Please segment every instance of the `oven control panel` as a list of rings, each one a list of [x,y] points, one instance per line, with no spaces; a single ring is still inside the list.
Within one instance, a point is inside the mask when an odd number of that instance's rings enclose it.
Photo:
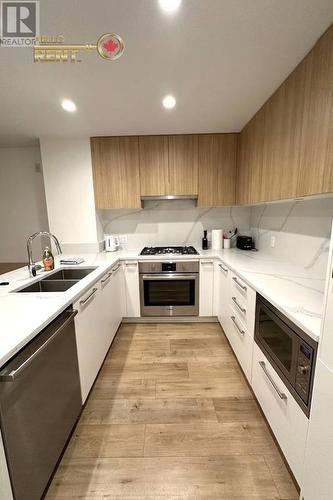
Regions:
[[[308,401],[310,390],[311,378],[313,362],[314,350],[307,344],[301,341],[300,341],[299,345],[297,362],[296,371],[296,390],[299,395],[306,404]]]

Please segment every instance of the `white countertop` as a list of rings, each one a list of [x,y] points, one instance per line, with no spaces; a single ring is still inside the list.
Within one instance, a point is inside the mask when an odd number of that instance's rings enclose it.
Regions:
[[[119,260],[160,260],[166,257],[156,256],[139,257],[139,250],[108,253],[74,255],[85,259],[84,263],[74,267],[96,267],[98,268],[65,292],[49,293],[31,293],[23,294],[9,293],[16,289],[39,280],[46,273],[41,273],[35,278],[29,278],[27,268],[22,268],[0,276],[0,281],[10,281],[9,286],[0,287],[0,366],[5,363],[59,314],[73,303]],[[302,268],[298,268],[292,264],[274,259],[260,252],[247,252],[234,249],[218,251],[209,250],[201,252],[199,256],[171,256],[166,259],[179,260],[194,260],[200,258],[218,258],[239,275],[250,286],[262,295],[315,340],[319,339],[321,324],[325,280],[317,278]],[[56,257],[56,268],[59,267]]]

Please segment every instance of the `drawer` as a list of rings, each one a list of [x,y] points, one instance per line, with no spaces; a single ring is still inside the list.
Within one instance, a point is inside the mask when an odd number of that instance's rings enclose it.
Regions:
[[[274,434],[296,479],[300,486],[302,485],[302,477],[305,448],[308,425],[308,420],[305,415],[258,346],[254,344],[252,375],[252,388]]]
[[[236,273],[232,272],[231,274],[230,287],[230,304],[238,315],[246,325],[249,331],[252,336],[254,335],[255,313],[256,305],[256,292],[243,281]]]
[[[232,307],[229,306],[228,310],[228,314],[225,319],[223,327],[226,335],[237,358],[248,380],[251,381],[252,362],[253,346],[253,336],[250,335],[246,327],[235,313]]]
[[[229,295],[229,305],[233,310],[236,317],[245,325],[247,329],[249,334],[254,338],[255,311],[255,304],[250,304],[248,300],[247,300],[240,294],[235,291],[233,286],[231,292]]]

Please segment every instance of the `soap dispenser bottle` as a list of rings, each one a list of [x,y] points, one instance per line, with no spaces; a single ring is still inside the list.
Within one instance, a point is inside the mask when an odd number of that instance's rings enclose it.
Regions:
[[[202,239],[202,249],[207,251],[208,247],[207,230],[204,230],[204,235]]]
[[[52,253],[49,247],[46,247],[44,251],[42,259],[45,272],[46,271],[50,271],[54,269],[54,258]]]

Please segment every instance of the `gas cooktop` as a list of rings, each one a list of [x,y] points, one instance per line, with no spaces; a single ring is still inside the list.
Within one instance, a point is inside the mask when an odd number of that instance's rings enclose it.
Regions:
[[[141,255],[151,256],[156,255],[198,255],[198,253],[194,247],[192,246],[173,246],[169,247],[144,247],[140,254]]]

